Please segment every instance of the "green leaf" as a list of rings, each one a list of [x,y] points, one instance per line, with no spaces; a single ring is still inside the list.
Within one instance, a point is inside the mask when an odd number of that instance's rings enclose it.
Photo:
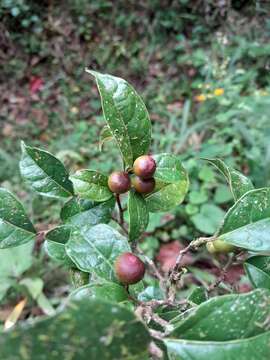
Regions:
[[[220,183],[216,189],[214,197],[214,202],[217,204],[223,204],[228,202],[232,200],[233,199],[232,194],[226,185],[221,184]]]
[[[218,237],[219,240],[222,240],[228,243],[241,248],[256,252],[270,252],[270,217],[247,225],[227,233],[223,234]]]
[[[172,337],[188,340],[217,341],[225,341],[236,340],[242,338],[249,338],[261,334],[267,330],[267,321],[270,315],[270,292],[265,289],[258,289],[247,294],[240,294],[226,295],[213,298],[201,304],[184,320],[178,325],[170,335]]]
[[[147,286],[143,291],[138,294],[138,300],[145,302],[153,300],[164,300],[164,294],[160,288],[159,286]]]
[[[88,284],[90,280],[91,275],[87,272],[83,272],[79,270],[75,267],[69,269],[69,273],[72,286],[75,289],[83,286]]]
[[[99,299],[114,302],[122,302],[128,300],[128,294],[124,287],[115,283],[107,282],[99,283],[88,284],[77,289],[71,293],[70,297],[71,299],[80,300],[84,298],[90,299],[91,298]]]
[[[50,316],[55,315],[56,311],[55,310],[52,306],[50,302],[46,296],[45,296],[43,292],[41,292],[41,293],[37,298],[36,300],[38,305],[46,315]]]
[[[188,298],[189,301],[193,302],[193,303],[198,305],[206,301],[207,300],[206,295],[205,289],[202,287],[198,287],[198,286],[194,288],[194,289],[191,293]]]
[[[250,258],[244,263],[244,267],[247,274],[252,284],[255,288],[263,288],[270,289],[270,257],[268,256],[254,256]]]
[[[223,174],[227,181],[229,185],[235,201],[237,200],[243,195],[247,192],[253,189],[254,189],[254,187],[250,179],[248,178],[238,171],[231,168],[225,164],[222,160],[218,159],[204,159],[208,161],[213,165]]]
[[[34,239],[36,232],[31,222],[26,214],[24,209],[21,203],[17,200],[15,196],[6,189],[0,188],[0,249],[21,245],[25,243]]]
[[[203,204],[200,209],[200,212],[192,216],[191,219],[196,228],[197,229],[205,234],[213,234],[221,223],[224,216],[224,211],[218,207],[213,204]]]
[[[0,250],[0,300],[3,298],[7,290],[16,283],[16,279],[20,277],[23,273],[31,267],[33,262],[33,257],[32,253],[34,244],[32,241],[27,243],[13,248],[3,249]]]
[[[152,156],[154,159],[156,163],[156,170],[154,176],[155,179],[169,184],[170,183],[177,183],[181,181],[186,181],[187,177],[187,175],[186,171],[181,162],[177,156],[166,153],[162,153],[164,154],[160,154]]]
[[[79,195],[82,198],[100,202],[105,201],[109,199],[113,196],[112,192],[108,189],[108,180],[107,176],[96,171],[90,170],[80,170],[70,177],[73,183],[75,193]]]
[[[99,278],[114,282],[117,282],[114,272],[114,261],[122,252],[130,251],[130,248],[127,239],[120,234],[120,233],[109,226],[104,224],[100,224],[90,228],[73,229],[70,235],[70,239],[66,245],[67,254],[81,271],[95,273]]]
[[[125,163],[126,167],[132,167],[134,160],[141,155],[148,153],[151,139],[151,122],[146,108],[142,100],[131,85],[129,84],[123,79],[106,74],[102,74],[94,71],[86,70],[89,73],[95,77],[101,98],[104,116],[110,130],[118,145]]]
[[[108,223],[111,219],[111,214],[114,209],[115,205],[115,198],[113,197],[108,200],[104,202],[95,202],[88,200],[81,199],[77,198],[73,198],[67,202],[64,206],[61,211],[61,218],[65,223],[70,224],[81,227],[86,225],[90,226],[96,225],[99,223]]]
[[[156,182],[155,191],[145,197],[148,208],[150,212],[164,212],[170,210],[181,203],[184,199],[188,189],[189,184],[188,175],[186,171],[183,167],[180,160],[176,157],[172,155],[166,154],[162,154],[153,156],[157,164],[157,168],[154,175]]]
[[[42,292],[44,284],[42,279],[40,278],[23,278],[20,282],[19,284],[25,286],[29,292],[31,296],[34,300],[36,300]]]
[[[2,279],[1,277],[0,280],[0,305],[1,303],[1,302],[5,296],[10,287],[14,284],[14,280],[6,278]]]
[[[24,359],[28,359],[43,360],[48,358],[48,350],[50,360],[68,359],[85,360],[94,359],[111,360],[126,359],[140,360],[145,358],[150,340],[150,336],[143,323],[138,320],[132,312],[121,306],[107,302],[101,301],[101,299],[81,299],[83,300],[73,302],[62,312],[52,317],[23,326],[18,326],[15,330],[2,334],[0,341],[0,358],[5,360]]]
[[[243,195],[226,214],[223,224],[217,234],[220,239],[236,246],[244,248],[253,251],[269,251],[270,249],[269,235],[270,219],[270,188],[262,188],[260,189],[252,190]]]
[[[146,201],[148,208],[149,212],[163,212],[168,211],[180,204],[184,199],[188,189],[188,178],[180,182],[168,184],[160,184],[160,187],[156,182],[156,190],[148,196],[146,197]]]
[[[208,201],[208,197],[206,192],[203,190],[199,190],[201,191],[191,191],[189,194],[189,199],[190,203],[194,204],[195,205],[199,205],[204,203]]]
[[[61,161],[48,152],[34,147],[26,146],[22,141],[22,157],[20,163],[20,171],[22,176],[31,187],[40,194],[44,196],[59,198],[63,197],[65,198],[73,195],[73,189],[72,184],[68,177],[68,173]]]
[[[137,240],[146,229],[149,221],[149,214],[145,199],[138,193],[134,191],[129,191],[128,200],[128,205],[129,227],[129,237],[130,241],[132,241]]]
[[[270,342],[270,332],[269,332],[247,339],[222,342],[189,341],[185,340],[165,339],[164,341],[167,348],[168,354],[170,360],[213,360],[253,360],[269,360]]]
[[[34,243],[28,243],[21,245],[14,248],[4,249],[0,249],[0,278],[6,278],[10,277],[12,278],[16,278],[20,277],[23,273],[31,267],[33,262],[33,257],[32,253],[34,245]]]
[[[45,250],[49,256],[50,257],[56,261],[64,265],[70,266],[71,267],[75,265],[73,263],[67,255],[65,247],[65,244],[69,241],[72,229],[72,228],[73,227],[64,225],[55,228],[50,231],[46,233],[46,239],[44,245]]]
[[[99,139],[99,150],[101,151],[105,142],[109,141],[113,139],[113,136],[108,125],[105,125],[101,131]]]
[[[205,165],[200,169],[200,170],[198,174],[198,178],[205,183],[215,182],[215,175],[211,168],[209,166]]]

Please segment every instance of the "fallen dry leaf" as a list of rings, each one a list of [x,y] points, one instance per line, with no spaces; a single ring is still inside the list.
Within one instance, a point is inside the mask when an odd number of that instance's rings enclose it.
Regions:
[[[175,264],[177,257],[179,253],[184,247],[178,240],[162,245],[160,248],[158,255],[156,256],[156,260],[160,263],[161,269],[164,272],[168,272],[172,269]],[[182,261],[182,265],[185,266],[190,265],[193,263],[193,259],[191,255],[187,253],[183,258]]]
[[[25,299],[21,300],[14,308],[10,314],[7,318],[4,325],[4,330],[7,330],[14,326],[17,322],[27,302],[27,301],[26,297]]]

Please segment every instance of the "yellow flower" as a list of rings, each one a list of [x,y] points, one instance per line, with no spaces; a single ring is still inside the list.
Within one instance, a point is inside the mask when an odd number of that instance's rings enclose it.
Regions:
[[[207,98],[204,94],[201,94],[195,97],[196,102],[197,101],[200,102],[204,102]]]
[[[80,88],[77,86],[73,86],[72,89],[73,92],[76,93],[80,91]]]
[[[218,88],[214,90],[214,95],[216,96],[220,96],[224,94],[224,89],[222,88]]]
[[[70,109],[71,113],[76,114],[80,113],[79,112],[79,109],[78,108],[74,106],[75,107],[73,107]]]

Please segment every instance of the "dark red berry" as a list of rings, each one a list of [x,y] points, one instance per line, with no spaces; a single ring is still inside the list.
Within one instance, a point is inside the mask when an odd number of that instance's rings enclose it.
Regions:
[[[118,171],[120,172],[115,172],[111,173],[108,179],[108,186],[111,191],[117,194],[121,194],[126,192],[130,189],[131,185],[131,182],[129,176],[127,172],[122,172]]]
[[[135,174],[136,175],[144,179],[147,179],[152,178],[153,175],[156,169],[156,163],[154,159],[150,156],[148,155],[145,155],[138,157],[135,161],[133,165],[133,170]]]
[[[129,252],[127,252],[122,254],[116,259],[115,264],[115,271],[118,279],[121,283],[126,285],[133,284],[134,284],[140,281],[144,276],[145,270],[145,266],[143,262],[136,256]]]
[[[136,191],[142,194],[146,194],[150,193],[154,190],[155,186],[155,182],[154,178],[147,179],[143,179],[137,176],[136,175],[133,179],[132,177],[132,183]]]

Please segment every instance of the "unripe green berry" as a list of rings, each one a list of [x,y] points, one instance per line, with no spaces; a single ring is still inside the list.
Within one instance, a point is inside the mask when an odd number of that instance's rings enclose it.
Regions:
[[[216,253],[228,253],[233,252],[233,251],[235,248],[236,247],[222,240],[217,239],[217,240],[210,242],[209,241],[206,245],[208,251],[213,254]]]
[[[109,188],[113,193],[120,194],[127,192],[130,188],[131,186],[131,182],[129,176],[127,172],[116,171],[116,172],[111,173],[108,179],[108,186]]]
[[[134,161],[133,168],[134,174],[144,179],[148,179],[152,178],[155,172],[156,168],[156,163],[154,159],[149,155],[144,155],[139,157]]]
[[[228,253],[232,252],[235,248],[236,247],[222,240],[215,240],[213,243],[213,245],[217,253]]]
[[[215,254],[216,252],[215,248],[213,244],[213,242],[207,242],[206,245],[206,247],[209,253],[211,254]]]
[[[155,182],[154,178],[147,179],[143,179],[137,176],[136,176],[132,178],[132,183],[135,189],[138,193],[145,194],[151,193],[154,190],[155,186]]]
[[[144,276],[145,270],[145,266],[143,262],[136,256],[129,252],[127,252],[122,254],[116,259],[115,264],[115,272],[118,279],[121,283],[127,285],[134,284],[140,281]]]

